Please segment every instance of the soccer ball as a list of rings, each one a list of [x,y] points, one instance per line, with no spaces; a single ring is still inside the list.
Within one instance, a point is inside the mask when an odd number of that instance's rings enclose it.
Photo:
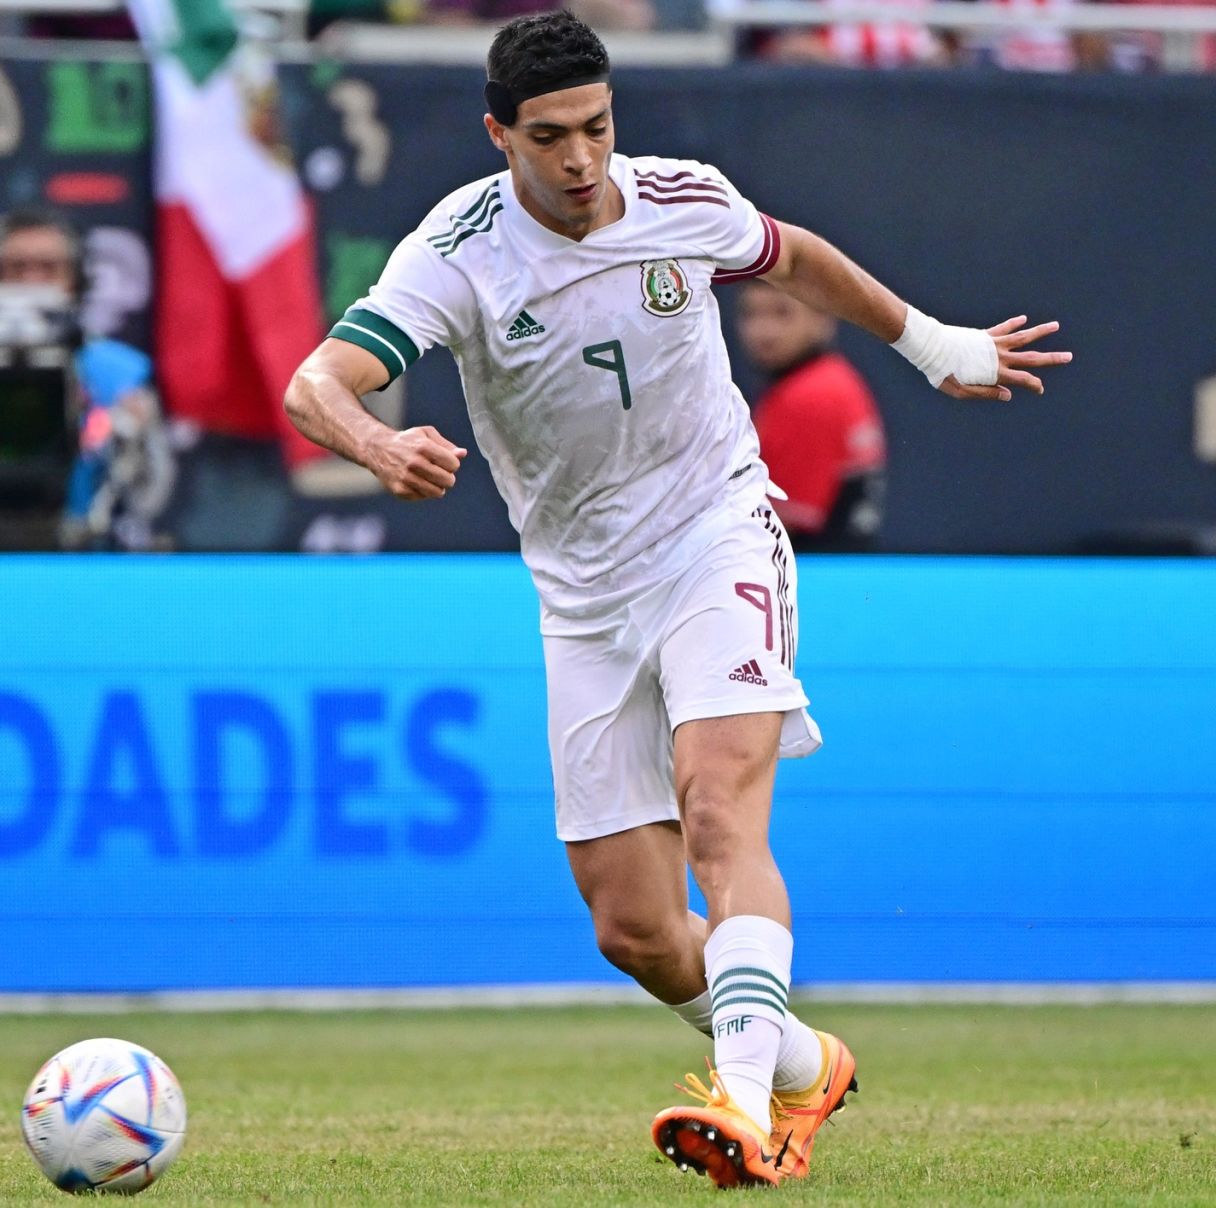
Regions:
[[[170,1069],[149,1050],[128,1042],[108,1037],[82,1041],[57,1053],[39,1069],[24,1097],[21,1125],[26,1143],[40,1169],[57,1187],[72,1193],[91,1190],[132,1194],[144,1189],[169,1167],[183,1147],[186,1124],[186,1105],[180,1085]]]

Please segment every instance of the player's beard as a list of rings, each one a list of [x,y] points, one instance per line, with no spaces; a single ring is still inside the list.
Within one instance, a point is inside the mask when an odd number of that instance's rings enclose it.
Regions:
[[[588,231],[595,221],[602,207],[602,199],[598,194],[589,202],[577,203],[562,190],[555,195],[550,192],[534,196],[545,215],[565,233],[580,236]]]
[[[563,197],[567,210],[567,221],[570,225],[582,228],[590,227],[598,218],[604,203],[605,193],[602,184],[597,183],[595,191],[590,198],[584,201],[579,201],[563,191]]]

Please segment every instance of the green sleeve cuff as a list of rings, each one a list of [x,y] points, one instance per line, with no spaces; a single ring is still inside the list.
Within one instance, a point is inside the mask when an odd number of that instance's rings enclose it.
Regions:
[[[420,351],[410,337],[384,318],[369,311],[351,308],[333,327],[328,334],[332,338],[341,339],[363,348],[377,357],[389,373],[388,385],[421,356]]]

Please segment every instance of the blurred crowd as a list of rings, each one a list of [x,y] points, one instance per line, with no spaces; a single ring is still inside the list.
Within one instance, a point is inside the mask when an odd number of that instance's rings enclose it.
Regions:
[[[935,0],[873,0],[892,15],[889,21],[863,24],[847,21],[816,27],[738,26],[738,57],[785,63],[816,63],[869,68],[987,66],[1016,71],[1061,72],[1080,70],[1154,71],[1170,65],[1166,37],[1156,32],[1085,32],[1054,28],[1042,22],[1044,12],[1064,16],[1088,0],[993,0],[1034,20],[1024,28],[963,32],[934,28],[921,20]],[[306,29],[313,38],[347,22],[460,27],[499,24],[523,13],[547,11],[557,6],[540,0],[311,0]],[[708,20],[703,0],[567,0],[566,6],[601,31],[638,31],[703,28]],[[10,31],[34,36],[85,38],[134,38],[130,22],[121,11],[99,14],[61,12],[8,18]],[[1216,34],[1190,38],[1184,64],[1191,70],[1216,69]],[[1179,3],[1216,4],[1216,0],[1152,0],[1165,9]],[[737,0],[736,11],[746,14],[748,0]],[[854,0],[828,0],[844,9]],[[1136,3],[1132,0],[1107,0],[1116,3]]]
[[[891,12],[891,22],[864,24],[845,22],[817,28],[755,28],[741,34],[740,56],[790,63],[820,63],[869,68],[991,66],[1008,71],[1059,72],[1107,70],[1154,71],[1167,66],[1167,43],[1162,33],[1126,31],[1097,32],[1073,31],[1042,22],[1045,14],[1056,14],[1063,22],[1087,0],[994,0],[1008,10],[1011,19],[1026,15],[1027,26],[966,32],[931,27],[918,19],[930,11],[935,0],[880,0],[881,7]],[[1216,65],[1216,39],[1206,36],[1196,39],[1194,52],[1185,56],[1188,67],[1209,70]],[[843,8],[852,0],[828,0]],[[1176,0],[1152,0],[1165,8]]]

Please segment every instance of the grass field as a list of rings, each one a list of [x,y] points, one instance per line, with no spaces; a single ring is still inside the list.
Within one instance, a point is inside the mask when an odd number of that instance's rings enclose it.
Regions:
[[[0,1016],[0,1100],[7,1123],[0,1131],[0,1204],[65,1204],[32,1164],[19,1138],[19,1105],[26,1085],[45,1056],[86,1035],[118,1035],[155,1049],[180,1076],[191,1114],[184,1155],[142,1201],[197,1205],[654,1205],[717,1201],[721,1195],[772,1196],[784,1204],[1216,1204],[1216,1008],[1195,1006],[1007,1007],[815,1006],[800,1011],[809,1021],[846,1037],[858,1056],[861,1091],[818,1140],[810,1179],[774,1190],[717,1193],[705,1179],[680,1174],[651,1148],[647,1129],[653,1112],[675,1101],[672,1079],[700,1066],[706,1045],[660,1008],[604,1008],[299,1014]]]

